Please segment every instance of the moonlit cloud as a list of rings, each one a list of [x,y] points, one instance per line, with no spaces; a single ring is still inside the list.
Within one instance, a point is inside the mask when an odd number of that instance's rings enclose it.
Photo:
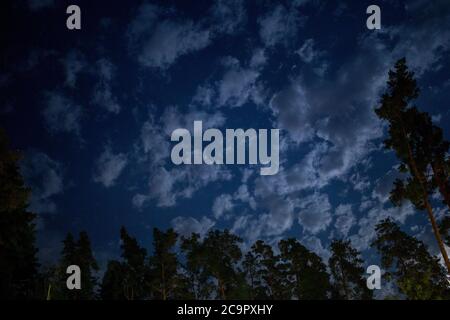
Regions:
[[[94,181],[100,183],[107,188],[113,186],[116,182],[119,177],[126,166],[128,162],[127,155],[122,153],[113,154],[110,147],[106,147],[104,151],[96,161],[96,171],[93,178]]]

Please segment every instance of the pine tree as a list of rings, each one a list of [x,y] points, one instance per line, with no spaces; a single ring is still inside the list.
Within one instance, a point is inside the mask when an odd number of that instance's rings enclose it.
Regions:
[[[450,217],[443,217],[445,218],[441,221],[440,228],[441,233],[444,238],[445,243],[450,247]]]
[[[385,219],[376,226],[377,237],[372,244],[378,251],[381,257],[381,263],[382,267],[385,271],[384,277],[388,281],[394,280],[399,289],[408,299],[414,300],[449,299],[448,286],[445,270],[440,264],[438,258],[430,255],[424,243],[405,233],[390,219]]]
[[[232,234],[227,230],[222,231],[216,230],[209,232],[203,241],[202,245],[204,256],[205,269],[209,275],[215,278],[217,285],[217,297],[223,300],[227,299],[232,299],[238,288],[239,273],[237,270],[237,265],[243,255],[238,244],[243,240]]]
[[[76,241],[72,233],[68,232],[63,242],[63,246],[59,263],[54,270],[55,274],[51,278],[54,280],[49,283],[51,286],[49,299],[54,300],[75,300],[79,299],[79,294],[78,290],[69,290],[66,286],[66,280],[68,276],[66,273],[68,266],[73,265],[78,265],[77,254]]]
[[[259,266],[257,257],[250,251],[245,254],[243,262],[243,269],[246,281],[248,285],[249,291],[248,295],[250,299],[254,300],[263,298],[263,294],[261,292],[262,283],[261,279],[259,275]]]
[[[122,227],[120,233],[122,243],[121,245],[123,262],[124,280],[124,294],[127,300],[132,300],[145,298],[148,285],[148,270],[146,262],[147,256],[147,251],[138,244],[137,240],[129,235],[124,227]]]
[[[181,279],[178,273],[178,262],[177,255],[174,251],[178,236],[178,234],[172,229],[163,232],[156,228],[153,229],[153,242],[154,252],[150,259],[151,289],[153,293],[152,296],[156,299],[164,300],[177,298],[177,291],[181,285],[180,283]]]
[[[331,244],[331,251],[332,255],[329,260],[329,266],[333,279],[333,299],[358,300],[366,300],[372,298],[372,291],[367,288],[364,272],[363,261],[359,252],[351,246],[350,241],[334,240]]]
[[[96,292],[95,292],[97,281],[94,273],[98,270],[98,266],[92,252],[90,241],[88,235],[84,230],[79,235],[79,240],[77,241],[70,232],[68,233],[63,241],[63,247],[59,266],[55,269],[55,273],[52,277],[54,280],[49,283],[52,287],[51,292],[51,299],[56,300],[91,300],[96,298]],[[81,290],[69,290],[66,286],[66,281],[68,274],[66,273],[67,269],[71,265],[76,265],[80,267],[81,275]]]
[[[440,194],[442,196],[443,202],[450,210],[450,171],[448,166],[450,159],[447,159],[447,154],[449,153],[450,143],[444,139],[442,129],[434,125],[429,114],[424,112],[420,112],[415,108],[410,108],[409,112],[416,129],[414,142],[418,145],[417,149],[421,150],[421,155],[430,166],[432,173],[432,185]]]
[[[291,290],[287,276],[286,264],[282,263],[280,255],[274,254],[272,246],[268,245],[263,240],[258,240],[252,245],[251,249],[246,255],[243,264],[247,279],[251,279],[249,285],[252,290],[254,300],[255,299],[271,299],[280,300],[291,299]]]
[[[80,290],[79,298],[85,300],[91,300],[96,298],[96,294],[95,290],[97,285],[97,280],[94,274],[99,270],[97,263],[92,251],[91,246],[90,240],[88,236],[87,232],[83,231],[79,233],[79,239],[76,245],[76,261],[81,270],[81,280],[82,290]]]
[[[318,255],[310,251],[295,239],[291,238],[279,241],[279,246],[282,260],[286,265],[287,273],[292,289],[293,297],[303,300],[323,300],[328,298],[331,287],[329,279],[329,275],[326,270],[326,266]]]
[[[411,102],[418,97],[419,92],[413,72],[409,71],[404,58],[396,63],[394,71],[390,70],[387,91],[382,95],[381,104],[375,111],[380,118],[389,121],[389,138],[385,140],[385,148],[394,150],[400,162],[399,171],[410,174],[405,180],[397,179],[394,184],[394,188],[391,193],[391,199],[394,204],[400,205],[404,199],[410,200],[418,210],[426,210],[437,242],[449,273],[450,273],[450,262],[441,237],[439,229],[434,216],[430,201],[430,196],[438,184],[446,199],[445,185],[441,183],[438,177],[441,173],[438,168],[442,168],[442,152],[448,147],[446,143],[442,141],[442,133],[434,132],[424,120],[426,117],[418,112],[417,108],[410,106]],[[430,165],[435,168],[435,176],[431,175],[428,169]]]
[[[183,267],[183,272],[182,276],[184,284],[184,299],[194,299],[198,300],[207,299],[211,299],[214,288],[214,284],[210,276],[207,271],[204,250],[199,234],[194,233],[189,237],[182,237],[181,244],[181,249],[185,256],[185,263]]]
[[[125,268],[119,261],[113,260],[108,262],[107,269],[103,277],[101,286],[100,295],[103,300],[126,300],[125,292],[124,288],[125,280]]]
[[[232,234],[227,230],[222,231],[216,230],[209,232],[202,242],[199,241],[199,234],[194,234],[189,238],[183,239],[182,248],[186,254],[187,262],[187,270],[188,278],[196,281],[196,285],[195,294],[203,296],[212,294],[211,287],[215,289],[216,298],[221,299],[234,299],[242,293],[244,280],[243,275],[238,267],[242,254],[239,245],[243,240]],[[205,283],[199,286],[200,281]],[[210,296],[205,298],[212,298]]]
[[[35,245],[35,224],[34,226],[35,215],[27,210],[30,190],[24,186],[24,181],[20,174],[18,165],[20,158],[19,153],[9,149],[6,137],[0,129],[0,242],[0,299],[26,299],[33,298],[35,294],[36,277],[38,265],[36,256],[37,252]]]

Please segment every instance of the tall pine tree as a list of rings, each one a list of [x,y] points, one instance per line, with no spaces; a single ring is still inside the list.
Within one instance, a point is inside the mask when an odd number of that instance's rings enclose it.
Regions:
[[[76,240],[71,233],[68,233],[63,241],[63,248],[61,254],[61,258],[58,267],[54,269],[55,274],[50,277],[49,286],[47,289],[47,299],[52,300],[92,300],[97,298],[96,292],[97,280],[94,273],[99,269],[95,258],[93,254],[88,234],[83,230],[79,235],[79,240]],[[69,290],[66,285],[66,280],[68,276],[66,272],[69,265],[76,265],[80,267],[81,275],[81,290]]]
[[[359,252],[351,246],[350,241],[334,240],[330,246],[332,255],[329,260],[329,266],[333,279],[333,299],[358,300],[366,300],[372,298],[372,291],[367,288],[364,272],[363,261]]]
[[[124,285],[125,285],[125,268],[119,261],[113,260],[108,262],[107,268],[103,277],[100,291],[100,295],[103,300],[126,300],[127,298]]]
[[[177,255],[174,250],[177,242],[178,234],[172,229],[163,232],[156,228],[153,229],[153,254],[150,258],[149,263],[150,263],[151,291],[153,292],[152,296],[156,299],[164,300],[177,298],[177,290],[181,290],[181,279],[178,273],[178,262]]]
[[[38,265],[36,256],[37,250],[35,246],[35,224],[34,226],[35,215],[27,210],[30,190],[25,187],[23,179],[20,173],[18,164],[20,157],[18,152],[10,150],[4,132],[0,129],[0,242],[0,299],[27,299],[35,297],[35,290],[37,270]]]
[[[182,274],[185,290],[183,297],[187,299],[211,299],[215,286],[207,270],[203,245],[199,234],[194,233],[189,237],[182,237],[181,244],[181,249],[184,254],[183,274]]]
[[[288,278],[292,287],[293,297],[303,300],[321,300],[328,299],[329,297],[331,287],[329,277],[326,266],[318,255],[310,251],[295,239],[291,238],[279,241],[279,246],[282,260],[286,265]]]
[[[148,283],[149,281],[148,277],[149,273],[148,267],[146,262],[147,258],[147,252],[145,248],[140,247],[136,239],[130,236],[123,226],[120,231],[122,255],[123,260],[124,282],[123,286],[124,290],[124,294],[127,300],[132,300],[146,298],[148,295]]]
[[[280,255],[275,254],[272,247],[261,240],[257,240],[252,246],[250,250],[246,255],[243,264],[249,285],[252,291],[252,299],[269,299],[280,300],[291,299],[292,295],[288,273],[286,264],[282,262]]]
[[[442,133],[431,126],[429,122],[425,121],[426,116],[420,113],[417,108],[411,105],[412,101],[418,97],[419,92],[413,72],[409,71],[404,58],[396,63],[395,70],[389,71],[388,87],[381,99],[381,105],[374,110],[378,116],[389,123],[389,138],[385,140],[385,148],[394,150],[401,163],[399,167],[399,171],[410,174],[405,180],[399,179],[395,181],[394,188],[391,193],[391,199],[395,205],[400,205],[404,199],[410,200],[418,210],[426,210],[437,242],[449,273],[450,273],[450,264],[433,211],[430,200],[430,196],[438,185],[446,200],[446,187],[440,178],[447,179],[445,175],[441,176],[441,168],[445,162],[443,158],[448,144],[442,141]],[[435,169],[435,176],[431,175],[428,170],[429,166]]]
[[[381,257],[381,264],[385,272],[384,276],[387,281],[393,280],[401,292],[409,299],[414,300],[449,299],[448,284],[445,270],[440,264],[438,258],[430,255],[424,243],[405,233],[391,219],[385,219],[376,226],[377,237],[372,244],[378,251]]]

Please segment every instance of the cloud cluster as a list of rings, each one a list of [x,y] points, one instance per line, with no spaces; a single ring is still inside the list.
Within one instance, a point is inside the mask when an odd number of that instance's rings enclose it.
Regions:
[[[243,1],[237,0],[233,1],[215,1],[209,10],[211,17],[205,18],[199,21],[195,22],[188,19],[175,19],[173,10],[146,3],[139,7],[136,15],[129,25],[128,36],[132,55],[136,55],[139,62],[144,66],[166,70],[181,57],[205,48],[219,35],[234,33],[242,24],[245,20],[246,13]]]
[[[216,223],[209,218],[204,216],[199,220],[192,217],[184,217],[180,216],[172,220],[171,224],[175,231],[180,235],[185,237],[189,237],[193,233],[199,234],[202,239],[207,233]]]
[[[61,61],[63,65],[65,73],[65,85],[70,88],[74,89],[80,73],[86,69],[87,63],[84,56],[79,52],[71,49]]]
[[[182,23],[166,20],[159,23],[149,38],[145,40],[141,52],[138,57],[138,61],[143,65],[147,67],[154,67],[166,69],[176,61],[179,57],[204,48],[209,45],[211,39],[211,35],[209,31],[203,29],[191,21],[187,21]]]
[[[98,79],[98,81],[94,89],[93,100],[94,104],[96,104],[100,106],[109,112],[116,114],[120,113],[121,107],[119,104],[117,96],[113,93],[112,84],[115,74],[115,67],[112,62],[104,58],[101,59],[96,62],[96,68],[98,71],[96,75]]]
[[[202,120],[204,131],[208,128],[217,128],[224,124],[225,118],[221,112],[210,113],[191,108],[185,113],[180,112],[179,108],[172,106],[165,109],[160,118],[156,119],[152,116],[143,125],[140,138],[135,145],[137,157],[141,163],[147,166],[148,175],[147,192],[141,192],[135,195],[133,199],[133,203],[136,207],[141,208],[150,200],[156,200],[157,206],[164,207],[170,207],[176,205],[178,199],[183,198],[191,198],[195,192],[212,182],[230,180],[232,176],[228,169],[218,166],[196,165],[189,165],[177,167],[173,167],[169,158],[171,146],[170,139],[172,131],[178,128],[186,128],[192,130],[193,120]]]
[[[224,215],[224,213],[230,212],[233,208],[234,206],[233,204],[231,195],[227,194],[223,194],[215,198],[212,208],[212,211],[215,218],[218,219]]]
[[[114,154],[108,145],[103,152],[99,157],[96,162],[96,169],[93,178],[94,181],[100,183],[105,187],[108,188],[114,185],[119,177],[126,166],[128,162],[128,156],[123,153]]]
[[[226,57],[221,61],[225,71],[219,80],[199,86],[193,99],[193,103],[200,106],[217,108],[226,107],[230,108],[241,107],[247,103],[253,103],[256,105],[263,105],[268,100],[266,90],[260,78],[262,70],[267,62],[266,51],[262,48],[255,48],[249,60],[245,63],[241,63],[237,58],[231,57]]]
[[[266,47],[274,46],[280,43],[286,45],[296,36],[301,25],[305,22],[306,16],[301,16],[294,4],[287,8],[283,5],[279,4],[259,20],[260,29],[259,33],[262,41]]]

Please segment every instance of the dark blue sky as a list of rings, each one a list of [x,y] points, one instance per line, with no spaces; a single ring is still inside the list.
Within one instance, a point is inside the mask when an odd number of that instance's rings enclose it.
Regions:
[[[400,208],[392,208],[388,195],[395,173],[396,157],[382,148],[385,128],[372,111],[385,84],[387,73],[397,59],[405,56],[417,76],[422,91],[416,105],[430,113],[449,139],[450,67],[450,1],[326,1],[308,0],[286,1],[74,1],[30,0],[2,2],[2,28],[6,35],[0,78],[0,125],[6,129],[13,146],[24,151],[22,171],[33,191],[31,207],[39,215],[38,238],[41,261],[53,261],[58,255],[61,240],[67,232],[89,231],[98,260],[116,257],[119,251],[119,227],[124,224],[145,246],[150,247],[152,227],[173,227],[182,234],[193,232],[205,233],[210,228],[229,228],[244,238],[247,245],[259,237],[272,243],[281,237],[294,236],[326,259],[331,238],[348,238],[373,261],[368,246],[374,235],[373,226],[381,219],[391,215],[407,231],[425,241],[435,251],[432,235],[425,216],[407,204]],[[207,127],[226,128],[279,128],[281,132],[280,172],[273,176],[259,176],[259,166],[174,166],[170,160],[170,133],[177,127],[192,129],[194,120],[202,120]],[[66,30],[66,6],[78,3],[82,13],[82,30]],[[366,9],[372,3],[381,7],[382,29],[373,31],[366,28]]]

